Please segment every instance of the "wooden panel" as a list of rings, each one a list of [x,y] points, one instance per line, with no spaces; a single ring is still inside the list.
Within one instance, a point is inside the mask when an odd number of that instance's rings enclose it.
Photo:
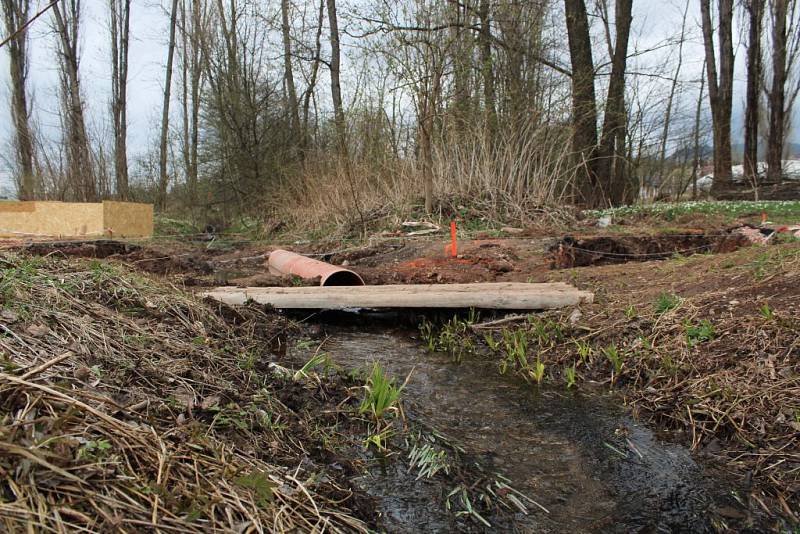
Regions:
[[[110,237],[150,237],[153,233],[153,206],[148,204],[108,201],[103,201],[104,222],[104,227]]]
[[[103,236],[103,209],[101,203],[69,203],[41,201],[31,202],[0,202],[0,235],[11,237],[29,236],[42,237],[78,236],[82,237]]]
[[[593,302],[592,292],[580,291],[565,283],[532,284],[522,283],[477,283],[470,284],[414,285],[397,285],[349,287],[294,287],[252,288],[220,287],[204,294],[227,304],[242,304],[249,300],[283,309],[418,308],[472,308],[530,310],[552,309]]]
[[[110,228],[114,237],[150,237],[153,231],[153,205],[115,202],[91,203],[74,203],[39,201],[20,202],[14,201],[0,201],[0,237],[97,237],[108,236]]]

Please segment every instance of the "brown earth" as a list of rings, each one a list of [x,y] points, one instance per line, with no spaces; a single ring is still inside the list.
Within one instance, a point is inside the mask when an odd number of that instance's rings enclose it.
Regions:
[[[368,284],[409,283],[460,283],[490,281],[565,281],[595,293],[595,303],[582,309],[576,320],[570,309],[553,317],[571,328],[574,335],[592,345],[593,356],[576,364],[578,378],[612,385],[635,412],[696,452],[698,457],[719,466],[749,486],[752,506],[796,522],[800,503],[800,320],[800,245],[794,242],[755,247],[724,230],[694,227],[652,237],[601,235],[596,231],[564,237],[524,237],[476,239],[460,243],[458,258],[447,256],[443,239],[391,239],[365,247],[325,250],[319,245],[294,249],[357,271]],[[117,250],[105,259],[124,262],[144,271],[160,274],[181,285],[293,285],[297,279],[268,275],[264,264],[272,247],[251,244],[225,251],[186,244],[172,248],[163,245]],[[563,370],[577,362],[573,342],[557,344],[544,351],[549,380],[563,380]],[[621,372],[611,375],[602,349],[613,345],[627,356]],[[711,338],[690,343],[687,332],[705,321],[714,326]],[[654,306],[663,295],[677,295],[679,305],[659,313]],[[84,255],[97,257],[96,248],[87,247]],[[68,254],[83,255],[73,246]]]

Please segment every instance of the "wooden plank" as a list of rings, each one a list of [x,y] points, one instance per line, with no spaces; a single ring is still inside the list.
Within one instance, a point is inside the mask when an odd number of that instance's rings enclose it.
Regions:
[[[530,310],[552,309],[593,302],[593,293],[579,290],[565,283],[477,283],[473,284],[404,285],[328,287],[220,287],[203,294],[227,304],[243,304],[248,300],[282,309],[421,308],[472,308]]]

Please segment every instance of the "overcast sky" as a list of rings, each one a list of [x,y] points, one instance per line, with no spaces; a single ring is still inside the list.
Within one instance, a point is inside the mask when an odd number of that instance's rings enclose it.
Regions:
[[[133,0],[131,19],[129,102],[129,148],[132,160],[146,151],[157,131],[162,97],[168,21],[164,10],[157,0]],[[92,131],[101,134],[108,131],[108,104],[110,89],[109,43],[107,25],[107,3],[103,0],[84,0],[81,72],[82,86]],[[42,132],[55,138],[58,134],[57,97],[57,77],[54,42],[50,28],[51,18],[48,14],[35,21],[30,34],[31,66],[30,86],[35,116]],[[631,49],[644,50],[679,34],[685,4],[680,0],[635,0]],[[693,0],[687,19],[687,30],[697,38],[684,47],[684,79],[697,79],[702,65],[702,47],[699,41],[699,3]],[[5,151],[11,137],[9,106],[8,60],[5,52],[0,50],[0,145]],[[744,86],[744,48],[737,47],[737,77],[734,99],[734,143],[740,139]],[[642,69],[651,68],[666,61],[667,49],[636,57],[631,62],[633,68]],[[800,140],[800,128],[793,128],[792,140]],[[50,0],[38,0],[35,12]],[[347,10],[346,3],[340,2],[340,10]],[[306,0],[295,0],[296,5]],[[562,59],[568,65],[568,56]],[[344,83],[345,94],[349,87]]]

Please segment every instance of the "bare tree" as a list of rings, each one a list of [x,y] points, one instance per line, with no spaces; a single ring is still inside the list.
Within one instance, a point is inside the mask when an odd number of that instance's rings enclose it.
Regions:
[[[15,137],[14,142],[16,151],[17,178],[20,200],[33,200],[36,193],[36,181],[34,173],[34,148],[29,116],[27,87],[28,67],[28,55],[27,50],[28,38],[27,31],[23,29],[14,35],[27,22],[30,11],[30,0],[2,0],[0,3],[3,13],[5,29],[8,36],[14,36],[8,43],[11,90],[11,113],[14,126]]]
[[[90,147],[85,120],[79,73],[79,40],[81,0],[63,0],[53,7],[53,17],[59,44],[59,60],[66,144],[67,172],[67,182],[74,190],[71,196],[84,201],[93,201],[97,199],[97,190]]]
[[[773,182],[780,182],[782,178],[782,162],[784,139],[785,115],[785,95],[787,72],[787,21],[789,0],[771,0],[772,38],[772,79],[768,95],[769,111],[768,137],[766,162],[767,166],[767,178]]]
[[[168,171],[167,167],[168,155],[169,115],[171,96],[171,85],[174,55],[176,40],[176,24],[178,8],[178,0],[172,0],[172,4],[170,14],[169,39],[165,75],[160,141],[159,162],[159,176],[157,200],[157,207],[162,209],[166,206],[166,201],[168,182]]]
[[[304,150],[310,144],[310,136],[309,119],[311,101],[316,87],[321,59],[321,52],[323,27],[325,7],[325,0],[320,0],[318,10],[317,24],[316,28],[313,55],[311,59],[311,71],[308,77],[307,86],[303,96],[303,109],[301,145]]]
[[[281,0],[281,14],[282,22],[281,26],[284,52],[284,84],[288,99],[289,112],[291,133],[293,137],[298,136],[300,124],[298,98],[294,78],[292,59],[293,58],[291,45],[290,24],[290,5],[289,0]]]
[[[628,45],[632,20],[632,0],[615,0],[615,40],[607,98],[599,152],[598,175],[606,180],[605,193],[612,204],[620,204],[625,200],[626,190],[624,169],[625,163],[626,116],[625,103],[625,76],[627,63]]]
[[[327,5],[330,34],[331,57],[329,66],[331,82],[331,94],[334,111],[334,118],[339,152],[343,157],[347,158],[346,124],[342,99],[340,76],[341,62],[340,39],[338,24],[338,18],[335,0],[327,0]]]
[[[129,195],[127,147],[127,96],[130,8],[131,0],[109,0],[110,19],[112,81],[111,111],[113,120],[114,150],[114,164],[117,194],[121,200],[127,200]]]
[[[691,175],[692,183],[692,199],[696,200],[698,195],[697,184],[698,175],[700,168],[700,144],[702,107],[704,99],[705,77],[701,75],[701,82],[696,105],[695,112],[693,134],[693,150],[692,171]],[[703,66],[705,69],[705,61]]]
[[[603,196],[595,168],[596,164],[595,159],[598,141],[597,130],[597,106],[595,90],[595,75],[588,16],[584,0],[565,0],[565,8],[567,32],[572,70],[572,148],[579,171],[580,183],[584,202],[591,203]]]
[[[492,37],[490,4],[489,0],[481,0],[478,8],[479,28],[478,37],[480,57],[480,67],[483,85],[483,101],[487,137],[490,147],[497,128],[497,114],[494,67],[492,49]]]
[[[182,88],[181,101],[183,130],[182,137],[182,155],[186,180],[189,205],[194,208],[197,202],[200,117],[201,103],[201,92],[204,84],[205,60],[203,41],[204,36],[207,31],[208,14],[205,2],[201,0],[182,0],[181,11],[181,58]],[[191,4],[189,10],[185,9],[187,1]]]
[[[765,0],[748,0],[745,5],[749,18],[747,58],[747,76],[743,163],[744,175],[755,187],[758,183],[758,135],[759,113],[759,94],[762,81],[762,54],[761,50],[762,30],[762,23]]]
[[[733,53],[732,24],[733,20],[733,0],[718,0],[718,12],[719,58],[714,49],[714,31],[711,14],[711,0],[700,0],[701,13],[709,97],[712,114],[714,149],[714,179],[711,191],[717,192],[730,187],[732,180],[731,123],[734,60]],[[719,71],[717,67],[717,59],[719,59]]]
[[[664,115],[664,122],[660,148],[658,177],[660,181],[664,182],[667,146],[668,143],[676,95],[678,90],[680,79],[680,75],[683,64],[683,50],[686,39],[686,33],[687,15],[691,0],[687,0],[683,11],[683,15],[677,53],[677,61],[674,73],[671,82]]]

